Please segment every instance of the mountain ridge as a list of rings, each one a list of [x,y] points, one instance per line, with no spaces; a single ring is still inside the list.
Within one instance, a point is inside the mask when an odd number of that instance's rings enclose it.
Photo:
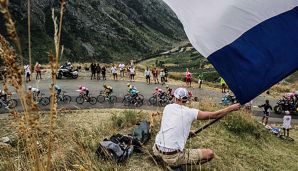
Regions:
[[[173,47],[173,44],[186,40],[182,25],[175,15],[162,0],[91,0],[89,1],[77,0],[67,1],[65,12],[64,11],[61,45],[64,45],[64,55],[62,60],[70,60],[75,62],[90,61],[95,60],[105,62],[113,62],[114,60],[127,61],[131,59],[139,59],[145,56],[157,53]],[[53,48],[53,25],[51,8],[55,8],[56,17],[59,13],[59,5],[58,1],[50,0],[32,0],[32,18],[31,22],[33,61],[39,60],[39,62],[47,62],[47,52]],[[10,0],[10,8],[15,20],[17,27],[20,36],[25,58],[27,58],[28,51],[27,44],[27,2],[15,0]],[[3,18],[0,16],[0,33],[6,35]]]

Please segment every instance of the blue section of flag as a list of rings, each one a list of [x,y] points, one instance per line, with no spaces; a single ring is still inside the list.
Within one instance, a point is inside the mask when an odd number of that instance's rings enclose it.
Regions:
[[[217,51],[210,55],[208,59],[222,76],[225,80],[240,102],[242,104],[248,102],[284,78],[297,70],[298,70],[298,6],[296,8],[269,19],[259,24],[248,31],[232,43]]]

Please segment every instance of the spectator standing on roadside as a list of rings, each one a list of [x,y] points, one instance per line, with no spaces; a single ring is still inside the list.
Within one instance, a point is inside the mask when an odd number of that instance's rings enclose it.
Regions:
[[[164,85],[165,83],[165,73],[163,69],[162,69],[160,73],[161,84]]]
[[[168,71],[167,67],[164,67],[165,77],[165,82],[168,82]]]
[[[134,82],[135,73],[135,69],[132,65],[130,68],[130,81]]]
[[[102,74],[103,80],[106,80],[106,66],[105,65],[101,68],[101,72]]]
[[[186,85],[189,87],[191,87],[192,79],[192,73],[190,73],[188,67],[186,70],[185,77]]]
[[[225,80],[221,77],[220,78],[220,86],[221,84],[222,93],[226,93],[226,84]]]
[[[25,65],[24,68],[25,72],[25,76],[26,80],[27,83],[31,81],[30,76],[31,78],[31,73],[30,66],[29,65]]]
[[[96,79],[95,72],[96,74],[96,65],[93,63],[92,62],[90,66],[91,72],[91,81],[93,78]]]
[[[117,67],[113,64],[112,68],[111,69],[111,70],[113,77],[114,80],[117,80],[118,76],[117,78]]]
[[[147,85],[151,84],[150,83],[150,74],[151,76],[149,68],[147,67],[144,73],[146,80]]]
[[[203,88],[202,87],[203,79],[203,74],[200,74],[198,78],[199,80],[198,79],[199,89]]]
[[[155,84],[159,84],[158,75],[159,72],[157,68],[155,66],[154,69],[153,68],[152,73]]]
[[[37,61],[35,66],[34,69],[36,73],[36,79],[37,81],[39,75],[40,79],[42,79],[41,76],[41,66]]]
[[[101,68],[99,64],[97,64],[96,69],[97,76],[97,80],[101,80],[100,79]]]
[[[123,78],[124,76],[125,64],[121,63],[123,64],[119,64],[120,73],[120,77]]]

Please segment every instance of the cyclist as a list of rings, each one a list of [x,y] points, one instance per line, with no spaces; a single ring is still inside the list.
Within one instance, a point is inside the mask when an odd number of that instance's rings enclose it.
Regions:
[[[34,97],[38,97],[40,94],[40,90],[37,88],[35,88],[31,86],[30,87],[29,85],[28,90],[32,92],[33,96]]]
[[[87,98],[89,94],[89,92],[88,88],[81,85],[79,88],[80,92],[80,94],[85,95]]]
[[[60,95],[62,91],[60,86],[59,85],[55,85],[54,87],[57,95],[58,97]]]
[[[168,86],[170,85],[166,85],[166,89],[167,93],[170,97],[173,97],[173,89]]]
[[[166,94],[166,92],[164,92],[161,88],[157,87],[155,89],[154,95],[157,95],[159,99],[164,99]]]
[[[112,87],[105,84],[103,85],[104,89],[104,93],[106,97],[108,97],[112,94],[113,90],[113,88]]]
[[[4,105],[7,110],[9,107],[7,104],[7,93],[5,91],[1,90],[0,91],[0,99],[4,102],[2,104]]]
[[[128,82],[127,87],[129,87],[129,90],[128,91],[133,98],[137,97],[139,92],[136,87],[132,85],[129,83]]]
[[[7,100],[7,93],[5,91],[1,90],[0,91],[0,99],[2,99],[5,103]]]

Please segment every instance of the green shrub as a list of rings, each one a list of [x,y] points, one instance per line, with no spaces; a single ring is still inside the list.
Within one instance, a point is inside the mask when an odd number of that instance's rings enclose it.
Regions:
[[[127,125],[127,126],[132,125],[134,125],[138,123],[138,113],[136,111],[130,110],[125,110],[125,112],[124,110],[122,114],[124,117],[124,119]]]
[[[228,130],[234,133],[242,135],[245,134],[254,134],[259,131],[258,130],[257,125],[253,118],[252,118],[250,114],[247,114],[243,112],[239,112],[231,115],[228,115],[225,119],[223,123],[227,129]]]
[[[115,126],[117,128],[122,128],[131,126],[137,124],[140,120],[141,116],[136,111],[132,110],[125,110],[119,114],[113,114],[111,118],[113,126]]]
[[[124,126],[124,120],[122,116],[118,116],[117,114],[113,114],[111,118],[113,126],[117,127],[118,128],[123,128]]]

